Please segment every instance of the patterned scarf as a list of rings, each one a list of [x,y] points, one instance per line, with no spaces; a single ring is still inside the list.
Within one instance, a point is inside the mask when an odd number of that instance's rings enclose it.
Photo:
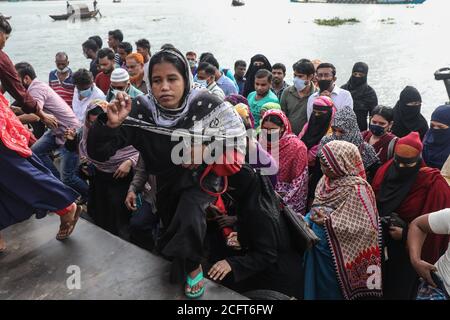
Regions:
[[[346,299],[353,299],[364,296],[381,296],[381,272],[380,237],[378,215],[374,193],[366,180],[361,158],[357,148],[353,144],[343,141],[333,141],[326,144],[322,149],[321,161],[328,171],[320,180],[316,190],[313,206],[332,208],[325,225],[329,244],[342,292]]]
[[[0,93],[0,140],[5,146],[7,148],[18,153],[21,156],[26,158],[31,156],[32,152],[28,145],[30,140],[31,132],[23,126],[19,119],[18,119],[9,106],[8,100]]]
[[[269,151],[275,159],[279,159],[279,163],[278,182],[275,187],[275,190],[281,193],[286,204],[290,205],[293,210],[299,214],[304,215],[306,211],[308,188],[308,165],[307,150],[305,145],[297,136],[293,134],[289,120],[282,110],[267,110],[264,115],[261,123],[263,123],[265,118],[271,116],[277,116],[282,120],[285,130],[278,142],[278,155],[274,144],[271,144],[265,141],[265,135],[260,136],[263,146],[267,145]]]
[[[334,132],[331,136],[326,136],[321,140],[318,154],[320,155],[320,149],[327,143],[334,140],[339,140],[348,142],[353,144],[359,149],[363,162],[365,170],[371,167],[371,166],[379,161],[379,159],[374,148],[372,146],[365,142],[359,129],[356,116],[353,110],[349,107],[344,107],[336,112],[335,116],[332,122],[332,126],[339,128],[345,131],[344,135],[340,137],[336,136]]]

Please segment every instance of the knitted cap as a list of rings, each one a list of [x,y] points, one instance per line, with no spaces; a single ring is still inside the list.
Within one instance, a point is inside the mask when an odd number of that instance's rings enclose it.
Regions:
[[[420,136],[418,132],[412,132],[404,137],[400,138],[396,144],[395,149],[395,154],[403,158],[414,158],[420,155],[422,151],[423,145],[420,139]]]
[[[124,69],[120,68],[115,68],[117,69],[114,69],[111,75],[111,79],[110,77],[111,82],[125,82],[129,80],[129,76],[128,72]]]

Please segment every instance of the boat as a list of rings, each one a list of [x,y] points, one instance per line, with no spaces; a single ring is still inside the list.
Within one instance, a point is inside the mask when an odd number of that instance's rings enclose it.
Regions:
[[[78,19],[77,18],[84,20],[93,18],[95,17],[100,13],[99,10],[90,11],[87,5],[83,4],[75,4],[73,5],[68,6],[66,14],[56,15],[48,15],[53,19],[57,21],[58,20],[67,20],[70,18]]]
[[[409,5],[420,4],[424,3],[427,0],[290,0],[291,2],[298,3],[336,3],[357,4],[405,4]]]
[[[241,6],[245,5],[245,2],[241,0],[233,0],[232,2],[232,6]]]
[[[119,3],[122,1],[120,0],[114,0],[111,2],[115,3]]]

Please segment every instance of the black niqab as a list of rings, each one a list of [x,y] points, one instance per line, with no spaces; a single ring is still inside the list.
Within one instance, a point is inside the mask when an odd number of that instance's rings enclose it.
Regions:
[[[255,91],[254,83],[255,81],[255,76],[258,70],[265,69],[271,72],[272,68],[272,67],[269,61],[265,56],[261,54],[258,54],[254,56],[251,59],[249,66],[245,75],[246,81],[244,88],[243,95],[245,97],[247,97],[251,92]],[[254,66],[254,62],[261,62],[264,64],[261,66]]]
[[[403,137],[414,131],[418,131],[422,140],[424,136],[428,129],[428,125],[427,122],[420,112],[421,108],[417,106],[407,106],[407,104],[413,102],[422,101],[421,96],[417,89],[411,86],[408,86],[401,92],[399,100],[394,108],[394,123],[392,129],[392,133],[399,137]]]

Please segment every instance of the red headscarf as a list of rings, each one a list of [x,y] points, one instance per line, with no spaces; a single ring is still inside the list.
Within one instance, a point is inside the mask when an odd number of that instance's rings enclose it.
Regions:
[[[282,122],[285,129],[282,135],[277,143],[270,144],[265,141],[265,135],[263,135],[261,140],[263,147],[267,144],[268,150],[272,156],[279,164],[278,181],[275,187],[276,191],[281,193],[286,204],[290,205],[295,212],[302,215],[306,214],[306,209],[308,189],[308,168],[307,149],[305,145],[297,136],[292,133],[290,122],[282,110],[268,110],[264,115],[261,124],[268,116],[277,116]]]
[[[31,133],[28,129],[24,127],[20,121],[10,108],[8,100],[0,93],[0,139],[5,146],[9,149],[16,152],[23,157],[29,157],[33,154],[29,146],[29,142]]]

